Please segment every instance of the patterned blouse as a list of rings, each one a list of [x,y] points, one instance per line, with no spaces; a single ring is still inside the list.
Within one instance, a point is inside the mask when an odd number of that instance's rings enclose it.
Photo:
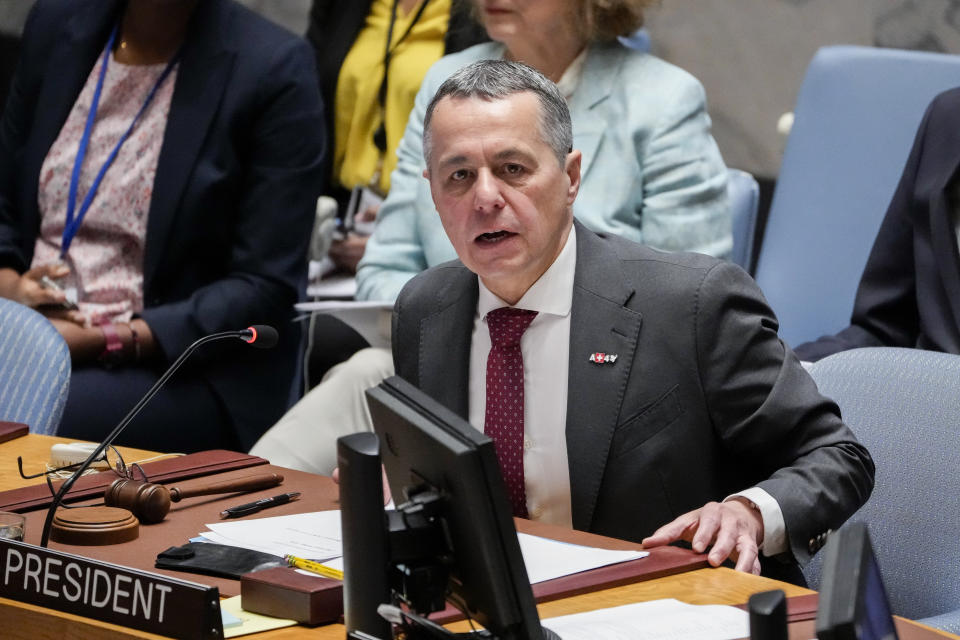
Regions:
[[[176,66],[159,89],[103,178],[65,259],[72,273],[62,282],[70,298],[74,289],[79,307],[93,325],[105,320],[124,323],[143,308],[143,261],[148,216],[156,170],[176,79]],[[64,125],[46,157],[40,173],[38,196],[41,223],[32,263],[33,267],[58,262],[65,223],[71,173],[92,101],[103,58],[91,71]],[[127,65],[110,58],[87,151],[79,176],[75,214],[100,169],[141,106],[166,65]]]

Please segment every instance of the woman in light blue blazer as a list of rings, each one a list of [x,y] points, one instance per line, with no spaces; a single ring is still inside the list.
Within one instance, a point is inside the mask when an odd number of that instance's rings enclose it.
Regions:
[[[593,0],[474,0],[477,13],[494,42],[481,44],[442,58],[425,77],[398,151],[398,165],[391,177],[391,191],[380,210],[376,227],[358,271],[358,299],[394,300],[405,282],[423,269],[457,257],[440,224],[423,171],[422,137],[424,109],[440,84],[456,70],[477,60],[507,58],[526,62],[557,82],[568,99],[574,130],[574,146],[583,153],[583,182],[573,211],[578,219],[594,231],[612,233],[667,251],[697,251],[717,256],[728,256],[732,247],[731,221],[726,195],[726,169],[711,133],[703,88],[692,75],[651,55],[624,47],[615,36],[639,29],[648,0],[622,0],[604,3],[604,10]]]

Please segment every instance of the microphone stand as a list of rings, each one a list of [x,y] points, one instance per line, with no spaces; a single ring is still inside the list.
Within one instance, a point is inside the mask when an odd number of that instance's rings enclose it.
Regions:
[[[250,329],[244,329],[217,333],[205,336],[197,340],[188,347],[167,370],[141,399],[96,448],[70,477],[66,479],[54,496],[45,518],[41,539],[40,546],[47,547],[52,522],[57,509],[63,501],[63,498],[72,487],[75,482],[120,434],[165,384],[191,354],[199,347],[210,342],[227,338],[237,338],[246,339],[250,334]]]

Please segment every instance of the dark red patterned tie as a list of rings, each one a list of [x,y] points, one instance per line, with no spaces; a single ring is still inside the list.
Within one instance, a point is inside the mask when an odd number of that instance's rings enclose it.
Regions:
[[[486,317],[492,345],[488,356],[486,374],[486,403],[484,432],[493,440],[515,516],[527,518],[528,514],[526,504],[523,461],[524,417],[523,361],[520,345],[521,337],[536,315],[536,311],[504,307],[489,312]]]

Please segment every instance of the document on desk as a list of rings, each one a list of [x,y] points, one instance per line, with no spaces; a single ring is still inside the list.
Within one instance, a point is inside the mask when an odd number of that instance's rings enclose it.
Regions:
[[[333,510],[266,518],[213,523],[206,525],[210,530],[201,534],[207,541],[252,549],[278,556],[289,554],[326,563],[342,555],[340,511]],[[522,533],[518,533],[521,550],[531,584],[635,559],[645,557],[649,552],[607,550],[576,545]]]
[[[340,510],[323,511],[264,518],[206,524],[211,531],[200,534],[211,542],[252,549],[279,556],[289,554],[318,561],[324,561],[342,555]]]
[[[519,543],[530,583],[533,584],[609,565],[645,557],[650,552],[611,550],[581,546],[518,532]]]
[[[721,605],[693,605],[670,599],[632,604],[542,620],[542,625],[556,632],[564,640],[731,640],[750,637],[748,613],[735,607]]]

